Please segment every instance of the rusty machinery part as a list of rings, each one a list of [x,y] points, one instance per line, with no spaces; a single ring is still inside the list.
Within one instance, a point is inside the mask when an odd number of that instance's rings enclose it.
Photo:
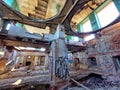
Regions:
[[[69,65],[68,67],[69,63],[68,65],[68,59],[63,57],[59,57],[59,58],[60,59],[56,60],[55,67],[55,73],[56,77],[58,77],[63,80],[68,80],[69,72]]]

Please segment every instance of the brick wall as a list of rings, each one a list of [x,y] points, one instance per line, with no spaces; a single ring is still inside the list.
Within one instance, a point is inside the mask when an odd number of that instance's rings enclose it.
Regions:
[[[115,80],[120,80],[120,72],[119,72],[120,70],[117,71],[115,67],[115,65],[113,61],[113,56],[117,56],[120,55],[120,23],[118,23],[114,25],[109,27],[101,32],[101,36],[100,37],[95,39],[95,41],[96,41],[94,46],[92,45],[90,46],[89,44],[87,49],[88,50],[86,50],[88,54],[88,57],[94,56],[96,58],[97,62],[97,64],[98,68],[104,72],[104,75],[107,75],[107,79],[112,80],[112,81]]]

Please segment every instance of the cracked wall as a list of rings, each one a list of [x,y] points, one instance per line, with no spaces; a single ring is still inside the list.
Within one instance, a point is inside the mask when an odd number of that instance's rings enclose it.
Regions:
[[[95,57],[96,59],[98,68],[103,72],[104,72],[104,75],[108,80],[113,81],[120,80],[120,69],[118,70],[116,70],[115,66],[116,67],[113,61],[113,57],[116,56],[120,56],[120,37],[119,39],[120,31],[120,23],[118,23],[105,29],[99,34],[101,35],[96,36],[95,42],[96,41],[94,45],[89,45],[88,43],[87,48],[86,52],[87,50],[88,57]]]

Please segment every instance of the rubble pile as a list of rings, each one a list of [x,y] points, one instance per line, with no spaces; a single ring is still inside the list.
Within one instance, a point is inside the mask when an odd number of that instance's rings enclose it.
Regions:
[[[113,81],[115,82],[111,81],[111,82],[104,79],[103,79],[101,75],[92,74],[90,75],[79,80],[79,82],[77,79],[78,82],[86,87],[91,90],[120,90],[120,82],[118,81]],[[75,83],[71,82],[71,85],[67,87],[64,89],[62,90],[86,90],[84,88],[80,86]]]
[[[106,89],[104,88],[108,89],[113,87],[117,87],[115,88],[120,87],[120,82],[117,81],[113,82],[108,82],[108,81],[103,79],[99,76],[93,76],[91,77],[87,80],[82,83],[84,85],[89,88],[93,90],[96,88],[102,88]]]

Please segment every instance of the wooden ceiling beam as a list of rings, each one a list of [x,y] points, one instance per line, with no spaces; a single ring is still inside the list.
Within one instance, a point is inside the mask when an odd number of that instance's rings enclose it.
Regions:
[[[28,17],[29,16],[33,18],[40,19],[44,19],[45,17],[45,16],[38,14],[34,14],[28,13]]]
[[[48,4],[48,2],[46,2],[43,0],[38,0],[38,6],[43,6],[47,8]]]
[[[35,6],[35,9],[46,12],[47,10],[47,8],[41,6],[37,6],[36,8]]]
[[[42,1],[46,2],[47,4],[49,0],[41,0]],[[39,1],[41,1],[39,0],[37,0]]]
[[[41,3],[37,5],[42,7],[47,8],[47,5],[45,5]]]
[[[46,14],[46,12],[35,9],[35,13],[45,16]]]
[[[41,14],[36,13],[32,15],[36,15],[36,16],[44,19],[45,17],[45,15],[41,15]]]

